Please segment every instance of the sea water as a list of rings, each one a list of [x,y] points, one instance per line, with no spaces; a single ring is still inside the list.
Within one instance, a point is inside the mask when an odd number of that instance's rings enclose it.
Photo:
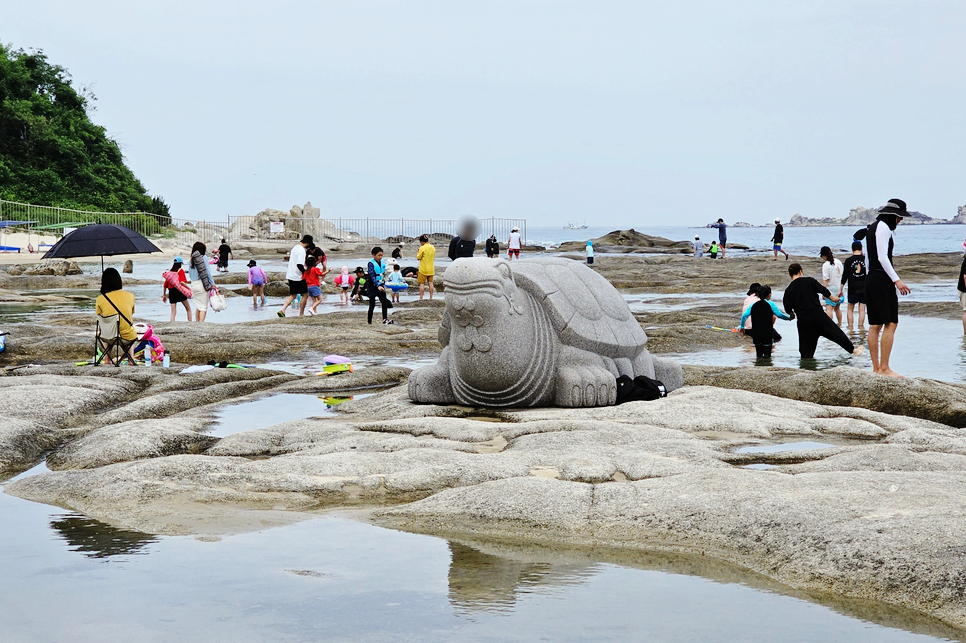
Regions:
[[[825,606],[775,582],[707,558],[633,552],[602,554],[514,547],[505,543],[495,547],[400,532],[334,516],[292,515],[296,523],[215,540],[161,536],[106,524],[71,511],[25,501],[0,493],[0,569],[0,630],[4,642],[129,641],[137,643],[215,641],[280,642],[298,641],[525,642],[550,641],[702,641],[706,642],[847,641],[854,643],[904,643],[949,640],[960,634],[934,620],[895,608],[854,600]]]

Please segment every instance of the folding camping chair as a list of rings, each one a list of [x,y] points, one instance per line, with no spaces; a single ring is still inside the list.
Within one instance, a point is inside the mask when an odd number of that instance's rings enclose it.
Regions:
[[[119,321],[121,317],[117,314],[107,316],[97,316],[97,322],[95,340],[95,360],[94,365],[99,365],[106,358],[110,364],[119,367],[125,357],[131,365],[137,365],[131,354],[131,350],[137,340],[124,340],[119,333]]]

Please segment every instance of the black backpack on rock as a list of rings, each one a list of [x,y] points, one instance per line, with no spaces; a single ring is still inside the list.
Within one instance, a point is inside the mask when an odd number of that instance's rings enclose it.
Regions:
[[[659,399],[667,396],[667,390],[663,383],[657,380],[649,378],[645,376],[639,376],[633,379],[625,375],[623,375],[617,378],[617,404],[633,401],[649,401]]]

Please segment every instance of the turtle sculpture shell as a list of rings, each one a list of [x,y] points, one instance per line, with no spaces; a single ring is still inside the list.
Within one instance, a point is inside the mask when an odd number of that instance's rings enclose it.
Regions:
[[[610,357],[633,357],[647,341],[647,336],[631,312],[625,300],[609,281],[577,261],[559,258],[535,258],[518,265],[514,273],[516,284],[541,303],[562,343]]]

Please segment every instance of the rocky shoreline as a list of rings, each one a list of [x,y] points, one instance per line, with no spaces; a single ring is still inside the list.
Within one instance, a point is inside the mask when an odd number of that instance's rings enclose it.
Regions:
[[[403,385],[410,370],[400,366],[373,366],[335,377],[300,376],[265,368],[215,370],[182,376],[174,369],[73,367],[70,363],[90,356],[90,315],[60,315],[49,323],[14,323],[15,338],[0,357],[0,480],[45,461],[49,470],[5,484],[8,494],[79,511],[113,525],[155,533],[214,537],[299,520],[305,513],[353,508],[361,518],[404,530],[502,542],[634,552],[683,552],[726,562],[811,596],[874,601],[933,616],[957,630],[966,629],[966,606],[961,579],[966,572],[959,534],[966,525],[966,502],[958,490],[966,475],[966,386],[916,379],[893,381],[845,366],[817,372],[775,368],[684,367],[685,386],[665,399],[606,408],[505,410],[412,404]],[[297,360],[331,351],[404,360],[437,355],[442,302],[407,303],[396,312],[397,328],[359,324],[362,310],[240,324],[154,324],[179,362]],[[744,340],[733,333],[693,333],[697,320],[727,325],[735,311],[700,299],[712,292],[740,299],[751,273],[762,283],[787,283],[786,263],[750,258],[715,262],[665,255],[602,257],[594,268],[625,292],[692,295],[694,305],[683,310],[635,315],[649,335],[648,348],[656,354],[740,345]],[[344,396],[375,393],[340,405],[335,412],[218,437],[209,432],[219,409],[283,394]],[[957,278],[959,255],[897,257],[900,270],[917,284]],[[60,279],[91,286],[91,276],[0,275],[0,291],[26,297]],[[737,448],[798,440],[822,442],[823,449],[739,454]],[[218,276],[226,288],[243,286],[236,275]],[[805,270],[818,271],[820,262],[809,257]]]

